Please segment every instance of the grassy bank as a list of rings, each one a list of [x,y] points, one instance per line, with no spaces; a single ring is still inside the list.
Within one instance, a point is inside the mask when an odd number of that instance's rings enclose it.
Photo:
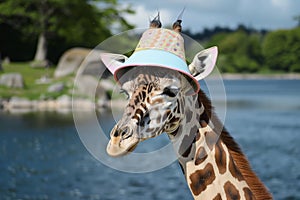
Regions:
[[[0,75],[7,73],[19,73],[23,76],[24,84],[24,89],[10,88],[4,86],[0,86],[0,98],[10,98],[14,96],[17,97],[22,97],[27,98],[31,100],[40,99],[52,99],[57,97],[63,94],[67,94],[70,88],[67,87],[73,82],[71,76],[67,77],[60,78],[54,79],[53,76],[56,67],[42,68],[32,68],[28,62],[22,62],[18,63],[3,64],[3,69],[0,73]],[[65,83],[65,89],[61,92],[53,92],[51,93],[47,91],[48,87],[53,84],[60,82]],[[43,78],[47,78],[48,82],[40,83],[37,82]]]

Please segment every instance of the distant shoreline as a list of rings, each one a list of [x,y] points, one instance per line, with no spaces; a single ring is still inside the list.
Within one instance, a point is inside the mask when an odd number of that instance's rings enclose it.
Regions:
[[[221,75],[224,80],[300,80],[300,73],[296,73],[280,74],[239,74],[223,73]],[[213,74],[210,76],[213,80],[215,76]]]

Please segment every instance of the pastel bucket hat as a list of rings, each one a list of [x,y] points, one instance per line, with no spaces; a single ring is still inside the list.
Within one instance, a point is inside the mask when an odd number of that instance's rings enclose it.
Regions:
[[[135,50],[129,58],[121,54],[103,53],[100,56],[102,61],[110,72],[114,75],[114,79],[118,82],[121,77],[129,68],[143,66],[168,68],[167,69],[178,71],[187,77],[193,88],[193,94],[198,93],[200,89],[200,85],[198,81],[205,77],[213,70],[217,56],[217,47],[210,48],[197,53],[191,64],[188,67],[185,57],[184,40],[181,34],[178,30],[181,30],[181,26],[179,22],[179,29],[173,26],[173,30],[153,27],[148,29],[143,33]]]

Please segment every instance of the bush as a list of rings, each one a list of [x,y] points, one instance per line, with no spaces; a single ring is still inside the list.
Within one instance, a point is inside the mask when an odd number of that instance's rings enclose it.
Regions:
[[[218,45],[219,47],[220,54],[224,56],[220,65],[219,65],[221,72],[239,73],[243,73],[248,72],[246,73],[256,72],[260,70],[260,66],[262,66],[263,57],[262,57],[260,40],[261,36],[255,33],[248,33],[242,30],[237,31],[232,33],[222,33],[216,34],[208,44],[207,46]]]
[[[262,48],[266,64],[271,70],[278,71],[300,72],[300,27],[294,29],[288,30],[280,30],[271,32],[267,34],[263,42]]]

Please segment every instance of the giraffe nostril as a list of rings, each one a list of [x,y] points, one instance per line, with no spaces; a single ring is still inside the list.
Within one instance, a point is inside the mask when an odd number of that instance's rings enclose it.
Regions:
[[[122,138],[122,139],[126,139],[130,137],[131,135],[132,137],[132,130],[131,132],[129,127],[125,127],[121,129],[120,130],[119,132]]]
[[[117,128],[115,131],[114,129],[113,135],[114,137],[118,137],[119,136],[119,132]]]
[[[126,127],[122,129],[121,129],[120,133],[121,131],[121,136],[123,136],[128,132],[128,128]]]
[[[130,131],[129,127],[125,127],[121,128],[117,129],[119,128],[117,128],[114,130],[112,136],[115,137],[116,137],[120,136],[125,137],[123,136],[130,133]]]

